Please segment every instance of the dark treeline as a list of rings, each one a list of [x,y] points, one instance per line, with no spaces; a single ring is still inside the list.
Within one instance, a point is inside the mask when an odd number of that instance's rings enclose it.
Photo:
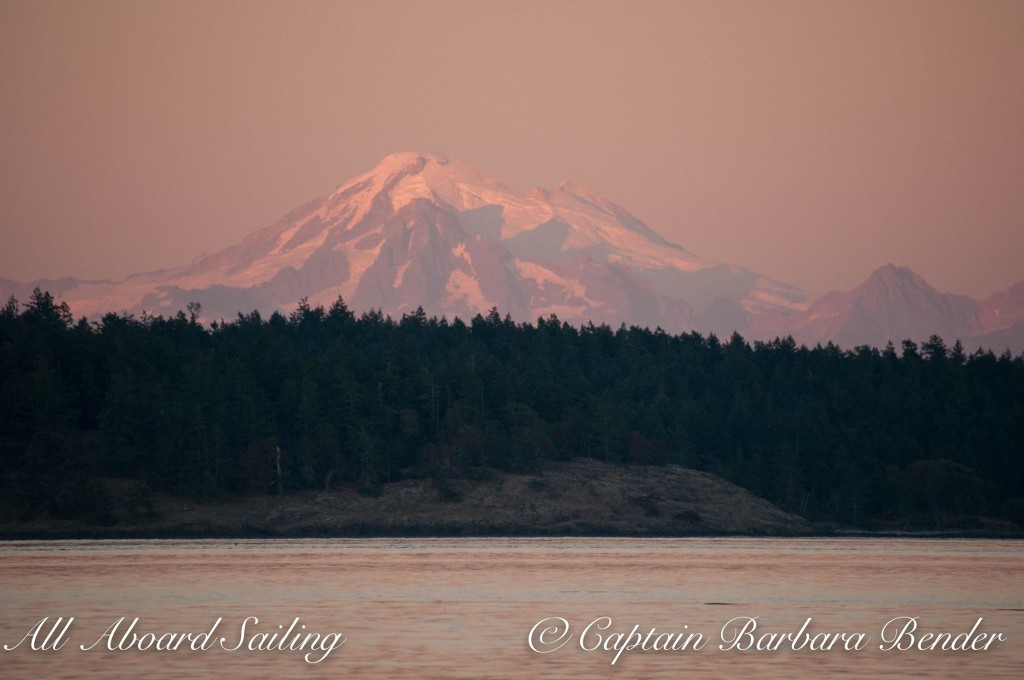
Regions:
[[[77,321],[47,293],[36,292],[26,305],[11,300],[0,312],[0,450],[4,503],[21,517],[103,515],[102,478],[140,479],[145,488],[198,497],[276,493],[352,484],[367,493],[405,477],[433,477],[442,498],[458,500],[448,481],[453,477],[536,469],[541,461],[588,457],[627,464],[676,464],[713,472],[807,518],[869,526],[945,526],[973,515],[1024,516],[1024,359],[978,351],[969,355],[934,336],[926,342],[879,349],[798,346],[789,338],[766,343],[621,327],[573,327],[553,317],[519,325],[493,311],[468,323],[428,318],[420,311],[396,321],[373,312],[356,318],[340,300],[328,310],[303,303],[289,316],[253,313],[205,327],[196,321],[197,307],[171,318],[108,314],[99,322]]]

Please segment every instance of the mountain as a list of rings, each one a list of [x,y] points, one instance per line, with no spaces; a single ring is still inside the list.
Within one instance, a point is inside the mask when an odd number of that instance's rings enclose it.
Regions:
[[[172,315],[193,300],[202,304],[205,318],[234,318],[239,311],[291,310],[302,296],[314,304],[330,305],[340,294],[355,312],[377,309],[396,317],[422,306],[428,315],[468,318],[494,307],[522,322],[553,314],[572,323],[636,324],[680,332],[696,328],[726,333],[751,326],[757,319],[794,319],[809,303],[807,293],[736,267],[702,258],[662,238],[623,208],[567,181],[552,190],[536,189],[520,195],[467,163],[429,153],[400,153],[386,157],[376,168],[341,185],[332,195],[309,202],[235,246],[198,259],[184,267],[136,275],[119,282],[63,281],[60,294],[76,315],[100,315],[110,310]],[[8,287],[4,294],[29,287]]]
[[[1007,291],[995,294],[981,303],[980,316],[983,327],[991,329],[1005,329],[1017,326],[1024,321],[1024,280],[1010,287]]]
[[[1024,352],[1024,281],[1012,286],[1006,291],[994,295],[980,303],[980,316],[983,333],[968,337],[965,344],[969,346],[980,346],[998,351],[1009,348],[1014,354]]]
[[[849,292],[830,292],[814,303],[793,329],[795,339],[811,344],[830,340],[847,348],[864,344],[879,345],[891,340],[897,344],[904,338],[918,339],[937,334],[945,338],[962,336],[966,328],[972,336],[980,327],[978,303],[969,297],[951,294],[941,294],[910,269],[889,264],[878,269],[863,283]]]
[[[790,335],[807,344],[835,342],[844,347],[925,339],[933,334],[965,340],[965,346],[1024,351],[1024,281],[984,301],[937,291],[907,267],[883,266],[851,292],[830,292],[813,303],[806,292],[735,266],[703,258],[661,237],[625,209],[573,183],[518,193],[468,163],[429,153],[398,153],[387,157],[373,169],[342,184],[328,196],[308,202],[238,244],[180,267],[131,276],[121,281],[44,280],[24,284],[0,278],[0,294],[25,300],[36,285],[68,303],[74,314],[96,317],[110,311],[170,315],[198,301],[207,320],[235,318],[239,312],[291,311],[302,297],[329,307],[340,295],[356,313],[377,309],[397,319],[421,306],[427,314],[467,320],[494,307],[521,322],[554,315],[573,324],[602,323],[658,327],[674,333],[694,330],[726,336],[736,330],[751,340]]]
[[[791,326],[790,331],[797,341],[811,345],[831,341],[846,348],[864,345],[882,346],[891,341],[898,346],[903,339],[924,340],[935,333],[950,343],[960,338],[967,347],[984,347],[999,352],[1008,347],[1016,353],[1024,351],[1024,281],[984,301],[950,293],[940,293],[910,269],[889,264],[874,271],[865,282],[848,292],[830,292],[819,299]]]

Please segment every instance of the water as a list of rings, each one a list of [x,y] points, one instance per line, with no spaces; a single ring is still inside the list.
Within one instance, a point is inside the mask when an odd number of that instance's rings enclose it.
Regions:
[[[13,651],[0,651],[0,677],[267,677],[493,678],[640,677],[688,678],[893,677],[956,678],[1024,678],[1024,543],[986,540],[590,539],[382,539],[374,540],[200,541],[73,541],[0,543],[0,643],[14,645],[42,617],[75,617],[65,647],[57,652],[28,650],[28,641]],[[217,635],[236,645],[245,617],[259,617],[255,632],[282,633],[297,616],[310,632],[343,634],[346,640],[318,664],[310,664],[296,651],[187,651],[107,651],[105,638],[92,650],[82,652],[122,615],[129,621],[139,616],[136,633],[205,632],[222,616]],[[862,632],[871,637],[862,651],[843,651],[841,642],[828,652],[784,648],[770,652],[719,650],[721,626],[734,617],[757,617],[757,632],[796,633],[806,618],[813,618],[809,633]],[[1008,640],[983,651],[878,651],[881,625],[901,616],[918,616],[920,631],[966,633],[980,616],[982,633],[1002,633]],[[614,652],[580,650],[581,629],[599,617],[610,617],[611,627],[583,637],[587,647],[596,643],[595,633],[642,631],[701,633],[708,639],[701,651],[625,651],[613,666]],[[546,655],[530,651],[528,634],[545,617],[562,617],[571,624],[568,644]]]

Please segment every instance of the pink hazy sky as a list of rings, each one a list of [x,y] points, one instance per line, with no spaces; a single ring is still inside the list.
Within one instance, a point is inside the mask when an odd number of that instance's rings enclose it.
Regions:
[[[720,259],[816,292],[851,288],[887,261],[909,266],[941,290],[985,296],[1024,278],[1024,2],[598,2],[0,2],[0,276],[21,280],[65,276],[109,278],[181,264],[229,245],[400,150],[431,150],[466,160],[517,189],[554,185],[566,177],[626,207],[662,235],[703,256]]]

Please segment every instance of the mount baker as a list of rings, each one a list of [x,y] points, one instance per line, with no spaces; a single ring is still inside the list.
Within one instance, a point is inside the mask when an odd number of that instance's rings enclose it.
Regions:
[[[331,305],[340,295],[355,312],[377,309],[396,318],[421,306],[428,315],[469,318],[495,307],[520,322],[552,315],[576,325],[587,322],[660,327],[671,332],[697,331],[727,334],[735,330],[753,339],[792,334],[800,341],[879,345],[907,337],[917,340],[932,334],[1024,349],[1024,282],[985,301],[939,293],[907,269],[883,266],[855,291],[828,294],[815,303],[807,292],[738,267],[700,257],[662,238],[623,208],[567,181],[553,190],[535,189],[519,194],[467,163],[426,152],[388,155],[376,168],[341,185],[329,196],[313,200],[236,245],[182,267],[131,276],[121,281],[43,280],[26,284],[0,279],[0,294],[23,298],[36,285],[68,303],[75,315],[99,316],[110,311],[172,315],[191,302],[200,302],[206,319],[234,318],[239,312],[289,310],[304,296],[313,304]]]

